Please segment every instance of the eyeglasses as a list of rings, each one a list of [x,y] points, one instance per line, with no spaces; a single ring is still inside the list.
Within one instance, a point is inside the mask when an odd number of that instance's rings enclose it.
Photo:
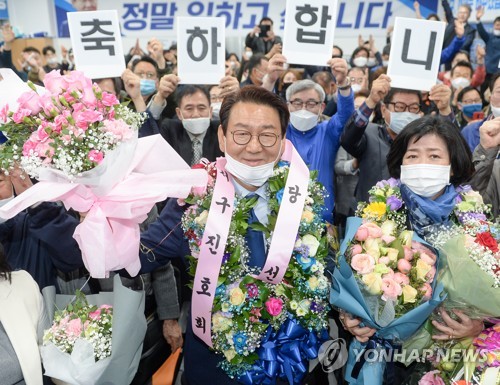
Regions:
[[[304,106],[305,104],[306,108],[306,109],[311,110],[315,109],[321,102],[319,101],[310,100],[306,101],[305,102],[299,99],[295,99],[291,101],[288,103],[294,106],[294,107],[298,109],[302,109]]]
[[[386,104],[389,104],[394,106],[394,111],[397,112],[403,112],[408,111],[411,113],[416,113],[420,112],[420,108],[421,108],[420,104],[416,103],[415,103],[408,105],[404,103],[400,102],[390,102]]]
[[[242,130],[238,130],[234,131],[230,131],[233,137],[233,141],[237,144],[240,145],[247,145],[251,140],[253,136],[257,136],[260,144],[264,147],[271,147],[275,145],[277,141],[280,136],[273,133],[265,132],[261,133],[257,135],[252,135],[250,132]]]
[[[152,79],[157,77],[157,74],[152,72],[137,72],[136,75],[142,78],[146,77],[148,79]]]
[[[477,104],[482,103],[482,101],[479,97],[478,99],[467,99],[462,101],[461,103],[464,105],[473,104]]]
[[[351,80],[351,84],[363,84],[363,83],[365,79],[364,77],[351,77],[350,80]]]

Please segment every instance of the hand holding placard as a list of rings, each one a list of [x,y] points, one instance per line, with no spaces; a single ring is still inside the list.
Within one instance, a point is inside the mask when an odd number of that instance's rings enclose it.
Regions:
[[[445,27],[445,23],[441,22],[397,17],[395,22],[395,26],[391,48],[388,70],[387,73],[392,80],[392,87],[425,91],[429,91],[436,82],[440,61]]]
[[[435,84],[431,89],[429,95],[429,100],[433,101],[436,105],[439,111],[440,115],[447,116],[452,112],[450,104],[451,95],[452,95],[451,89],[447,86],[443,84]]]
[[[373,82],[369,97],[365,101],[366,105],[371,109],[374,109],[377,104],[382,101],[389,92],[391,88],[391,83],[390,85],[391,80],[389,76],[382,74]]]

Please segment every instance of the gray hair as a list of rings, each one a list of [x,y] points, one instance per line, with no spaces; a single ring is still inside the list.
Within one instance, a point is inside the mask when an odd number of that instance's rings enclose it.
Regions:
[[[286,91],[286,98],[287,102],[291,100],[292,95],[302,91],[313,89],[317,92],[320,98],[320,102],[323,102],[325,99],[325,92],[321,86],[313,81],[308,79],[304,79],[306,80],[301,80],[297,81],[290,85]]]

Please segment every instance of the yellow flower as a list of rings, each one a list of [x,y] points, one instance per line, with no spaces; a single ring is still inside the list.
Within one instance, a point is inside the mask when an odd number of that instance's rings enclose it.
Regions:
[[[236,351],[234,349],[224,350],[224,354],[227,360],[230,361],[236,356]]]
[[[230,292],[230,301],[232,305],[237,306],[241,305],[244,302],[245,298],[245,294],[238,286],[237,288],[233,288]]]
[[[290,303],[290,307],[292,310],[296,310],[298,307],[298,303],[294,300],[293,299]]]
[[[405,304],[408,303],[413,303],[416,301],[417,291],[416,289],[409,285],[405,285],[402,290],[403,296],[403,300]]]
[[[222,302],[221,309],[224,312],[228,312],[230,308],[230,304],[228,302],[224,302],[223,304]]]
[[[304,210],[301,217],[301,220],[307,222],[305,223],[310,223],[312,222],[314,218],[314,214],[310,211],[306,210]]]
[[[431,266],[423,261],[424,260],[419,259],[417,262],[416,267],[417,279],[423,281],[425,281],[425,278],[428,272],[431,270],[432,266]]]
[[[199,216],[194,219],[195,223],[198,225],[202,226],[206,225],[208,217],[208,211],[206,210],[204,210]]]
[[[382,280],[381,275],[373,272],[369,273],[362,276],[362,279],[366,286],[369,293],[374,295],[382,293]]]
[[[366,216],[373,217],[374,217],[380,220],[386,213],[386,204],[382,202],[371,202],[363,211],[363,212]]]
[[[308,281],[308,285],[311,290],[315,290],[318,287],[319,283],[318,278],[315,276],[311,276]]]
[[[224,317],[220,312],[213,314],[212,319],[213,331],[217,333],[217,332],[221,332],[226,330],[230,328],[232,325],[232,321],[230,318]]]
[[[300,308],[297,308],[296,312],[297,316],[301,317],[305,315],[306,313],[307,312],[303,309],[299,307]]]
[[[368,238],[365,242],[363,247],[366,253],[372,256],[375,260],[377,262],[380,257],[380,248],[379,239]]]
[[[393,248],[387,248],[387,257],[393,262],[397,261],[397,259],[399,252],[397,249]]]

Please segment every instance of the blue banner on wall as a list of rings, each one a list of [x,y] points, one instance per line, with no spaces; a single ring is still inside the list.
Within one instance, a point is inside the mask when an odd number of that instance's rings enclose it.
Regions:
[[[7,4],[7,0],[0,0],[0,20],[8,19],[9,18],[8,13]]]

